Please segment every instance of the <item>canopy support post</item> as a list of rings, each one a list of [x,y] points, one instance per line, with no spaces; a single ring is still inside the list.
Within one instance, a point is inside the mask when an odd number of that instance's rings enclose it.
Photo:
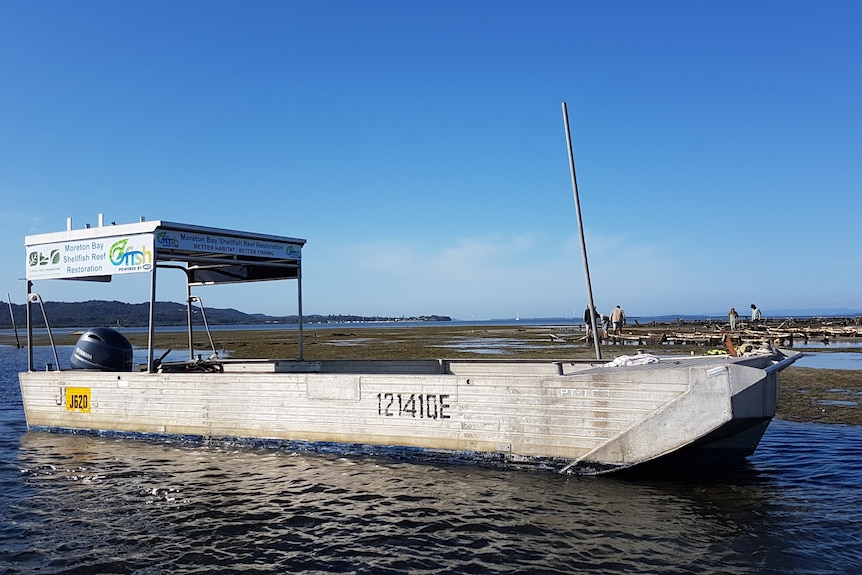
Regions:
[[[299,356],[299,361],[304,361],[303,332],[303,322],[304,322],[302,306],[302,280],[301,261],[297,268],[297,286],[298,308],[298,334]]]
[[[154,372],[156,368],[154,360],[154,333],[155,329],[154,320],[154,312],[156,297],[156,280],[157,266],[153,264],[151,274],[150,302],[148,323],[149,327],[148,332],[147,372]]]
[[[28,371],[34,371],[33,340],[31,297],[33,282],[27,279],[26,284],[26,320],[27,326],[28,366]]]

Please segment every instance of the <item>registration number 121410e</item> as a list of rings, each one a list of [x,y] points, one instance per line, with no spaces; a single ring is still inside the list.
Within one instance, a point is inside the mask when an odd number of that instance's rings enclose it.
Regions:
[[[450,419],[448,411],[450,406],[448,402],[449,394],[423,394],[377,393],[378,415],[389,417],[395,416],[425,419]]]

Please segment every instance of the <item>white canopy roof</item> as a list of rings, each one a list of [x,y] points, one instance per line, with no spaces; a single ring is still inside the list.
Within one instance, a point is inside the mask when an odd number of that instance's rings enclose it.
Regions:
[[[28,341],[32,341],[31,303],[42,299],[31,291],[32,281],[46,279],[67,279],[97,281],[109,281],[116,274],[150,273],[151,287],[149,322],[148,370],[154,370],[154,318],[156,271],[159,267],[181,268],[186,272],[190,306],[193,299],[189,288],[197,285],[289,279],[297,279],[299,347],[300,360],[303,356],[303,333],[301,267],[301,250],[307,240],[302,239],[162,221],[142,221],[137,223],[102,225],[101,213],[98,226],[73,230],[69,219],[65,231],[26,236],[27,321]],[[189,307],[189,352],[193,356],[191,312]],[[29,370],[33,369],[32,344],[29,353]]]
[[[77,279],[110,281],[111,276],[130,273],[151,272],[155,266],[170,262],[182,264],[188,271],[190,286],[211,283],[231,283],[296,278],[300,276],[301,252],[306,240],[302,239],[161,221],[144,221],[137,223],[93,227],[27,236],[25,240],[26,250],[26,276],[27,280],[50,279]]]

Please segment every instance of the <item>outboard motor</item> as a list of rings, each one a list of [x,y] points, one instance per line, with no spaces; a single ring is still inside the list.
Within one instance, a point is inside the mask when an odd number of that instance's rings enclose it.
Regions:
[[[118,331],[108,328],[91,328],[81,335],[71,356],[71,367],[77,369],[95,369],[103,371],[131,371],[133,363],[133,349],[131,343]]]

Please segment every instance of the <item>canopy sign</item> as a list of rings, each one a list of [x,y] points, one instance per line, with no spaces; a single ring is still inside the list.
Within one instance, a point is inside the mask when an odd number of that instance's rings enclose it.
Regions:
[[[202,252],[216,255],[220,254],[241,257],[247,257],[277,259],[301,259],[301,244],[261,238],[232,236],[184,230],[163,229],[156,232],[155,243],[156,247],[161,250],[180,250],[186,252]]]
[[[152,233],[134,235],[114,236],[27,246],[26,278],[30,280],[45,279],[70,279],[144,272],[152,271],[154,263],[154,242]]]

